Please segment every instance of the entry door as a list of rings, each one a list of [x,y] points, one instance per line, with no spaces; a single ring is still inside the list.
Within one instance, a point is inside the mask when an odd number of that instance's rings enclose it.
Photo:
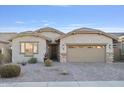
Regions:
[[[54,60],[57,60],[57,45],[51,45],[51,57],[50,58]]]

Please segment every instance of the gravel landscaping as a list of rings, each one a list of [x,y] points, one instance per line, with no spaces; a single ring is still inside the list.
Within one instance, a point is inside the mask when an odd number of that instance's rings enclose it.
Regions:
[[[26,66],[21,66],[22,72],[21,70],[21,75],[19,77],[6,79],[4,78],[0,78],[0,82],[40,82],[57,81],[107,81],[120,80],[124,80],[124,63],[65,63],[63,64],[58,62],[54,62],[52,66],[51,67],[47,67],[42,63],[30,64],[24,65]],[[61,74],[63,71],[67,73],[69,73],[65,75]]]

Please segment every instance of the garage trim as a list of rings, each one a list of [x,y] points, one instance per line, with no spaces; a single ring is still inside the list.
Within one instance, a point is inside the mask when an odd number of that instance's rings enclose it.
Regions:
[[[75,44],[71,43],[67,43],[66,46],[66,59],[68,63],[68,47],[71,46],[89,46],[87,45],[92,46],[104,46],[105,50],[104,59],[106,63],[106,45],[108,44],[104,43],[91,43],[93,44],[89,43],[91,44],[85,43],[87,44],[82,44],[76,43],[78,44],[74,43]]]
[[[73,45],[101,45],[106,46],[108,44],[106,43],[66,43],[66,46]]]

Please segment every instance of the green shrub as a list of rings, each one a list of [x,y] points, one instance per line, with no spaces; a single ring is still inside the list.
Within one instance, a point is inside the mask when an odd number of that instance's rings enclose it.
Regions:
[[[0,74],[2,78],[16,77],[20,75],[21,69],[19,65],[13,64],[5,64],[7,65],[3,65],[0,69]]]
[[[44,63],[46,67],[47,66],[51,66],[53,61],[49,59],[46,59]]]
[[[29,59],[28,63],[33,64],[37,63],[37,58],[33,58]]]

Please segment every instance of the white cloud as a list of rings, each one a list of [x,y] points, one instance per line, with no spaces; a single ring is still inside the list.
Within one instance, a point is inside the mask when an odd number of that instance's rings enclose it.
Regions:
[[[29,31],[37,29],[34,27],[35,28],[31,27],[33,28],[29,27],[0,27],[0,32],[18,32]]]
[[[40,23],[38,22],[42,23],[46,23],[50,21],[47,20],[32,20],[28,22],[35,23]]]
[[[42,20],[41,22],[43,26],[46,26],[44,27],[49,26],[56,25],[56,23],[48,20]]]
[[[47,23],[46,23],[42,25],[45,27],[51,25]]]
[[[17,21],[14,23],[19,24],[24,24],[26,22],[22,21]]]
[[[88,24],[90,23],[83,23],[81,24],[70,24],[65,26],[68,27],[84,27],[91,26],[95,26],[95,24],[93,23]]]
[[[83,23],[81,24],[71,24],[59,26],[57,27],[56,25],[56,28],[60,30],[65,32],[69,32],[75,29],[84,27],[97,29],[101,30],[105,32],[124,32],[124,27],[101,27],[96,24],[92,23]]]
[[[47,20],[42,20],[41,22],[43,23],[43,27],[49,26],[50,24],[51,23]]]
[[[124,32],[124,27],[98,27],[92,24],[72,24],[64,26],[55,27],[62,31],[67,32],[69,32],[75,29],[84,27],[97,29],[101,30],[105,32]]]
[[[31,31],[36,30],[43,27],[50,26],[52,26],[50,24],[46,23],[41,26],[33,27],[0,27],[0,32],[18,32]],[[95,27],[88,27],[91,28],[97,29],[101,30],[105,32],[124,32],[124,28],[122,27],[97,27],[93,26]],[[64,26],[54,26],[53,24],[52,28],[53,27],[60,30],[61,31],[65,32],[65,33],[73,30],[79,28],[83,27],[85,26],[79,25],[74,25],[70,26],[72,25],[68,26],[70,25]]]
[[[78,28],[87,27],[88,27],[91,28],[89,27],[93,28],[91,27],[96,25],[91,23],[90,24],[86,23],[81,23],[83,24],[70,24],[57,27],[59,29],[65,32],[68,32]]]
[[[99,29],[106,32],[124,32],[124,28],[122,27],[100,27],[102,28],[99,27],[95,29]]]

